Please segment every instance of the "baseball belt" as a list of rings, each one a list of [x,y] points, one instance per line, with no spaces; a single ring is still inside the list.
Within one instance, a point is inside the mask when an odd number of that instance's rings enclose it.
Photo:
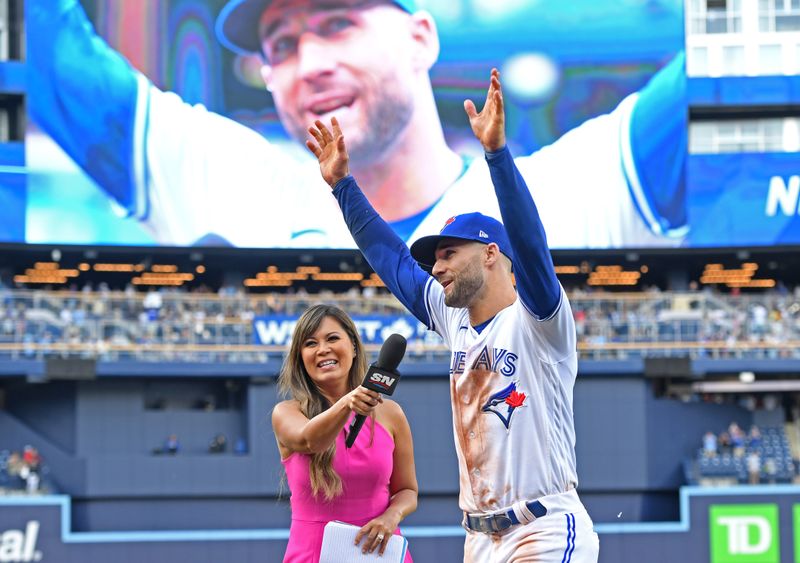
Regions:
[[[547,509],[541,502],[536,500],[523,503],[533,518],[525,522],[520,521],[514,509],[510,508],[502,511],[490,514],[465,514],[464,525],[471,530],[486,533],[496,533],[506,530],[512,526],[524,523],[528,523],[547,514]]]

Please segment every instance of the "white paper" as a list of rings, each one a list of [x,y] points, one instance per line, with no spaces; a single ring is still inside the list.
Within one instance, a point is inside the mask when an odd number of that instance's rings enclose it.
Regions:
[[[360,527],[337,521],[331,521],[325,525],[322,546],[320,563],[346,563],[376,561],[391,563],[403,563],[408,543],[405,537],[393,534],[390,538],[383,556],[379,556],[378,548],[372,553],[362,554],[364,539],[357,545],[353,544]]]

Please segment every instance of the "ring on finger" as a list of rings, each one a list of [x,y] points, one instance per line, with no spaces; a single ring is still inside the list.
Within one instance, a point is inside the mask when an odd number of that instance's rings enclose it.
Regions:
[[[377,541],[381,542],[383,541],[385,536],[384,535],[383,533],[379,533],[376,537]]]

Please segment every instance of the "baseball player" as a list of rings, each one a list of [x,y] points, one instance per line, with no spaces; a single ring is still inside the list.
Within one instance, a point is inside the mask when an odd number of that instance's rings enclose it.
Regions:
[[[596,563],[600,546],[590,518],[578,497],[572,395],[577,370],[576,335],[570,304],[555,274],[543,227],[528,188],[506,146],[503,101],[498,71],[493,69],[485,106],[479,114],[471,100],[464,103],[473,131],[486,151],[486,159],[505,228],[499,221],[479,213],[460,214],[447,220],[439,235],[421,237],[409,249],[372,208],[349,172],[345,142],[337,120],[332,120],[332,133],[320,120],[309,131],[315,139],[306,143],[319,160],[322,176],[333,189],[349,229],[368,261],[399,300],[419,319],[441,335],[452,351],[450,371],[454,434],[460,473],[460,502],[466,530],[465,561],[482,563],[515,561]],[[432,265],[431,277],[417,263]]]
[[[95,34],[78,0],[37,0],[28,9],[28,74],[31,112],[35,120],[104,190],[124,215],[142,223],[158,243],[174,245],[214,244],[241,247],[354,247],[352,238],[338,219],[339,211],[312,158],[298,159],[248,127],[158,88]],[[483,159],[467,159],[447,145],[430,83],[429,71],[439,55],[437,30],[432,17],[409,0],[359,2],[355,0],[229,0],[219,17],[216,28],[223,44],[239,52],[265,54],[263,75],[285,129],[302,144],[308,123],[336,114],[349,135],[350,164],[370,202],[404,240],[412,241],[437,228],[451,215],[478,209],[497,219],[500,215]],[[521,174],[529,179],[552,245],[559,248],[672,246],[680,243],[686,223],[683,177],[686,129],[683,58],[681,54],[639,92],[628,95],[613,112],[590,119],[548,147],[515,160]]]

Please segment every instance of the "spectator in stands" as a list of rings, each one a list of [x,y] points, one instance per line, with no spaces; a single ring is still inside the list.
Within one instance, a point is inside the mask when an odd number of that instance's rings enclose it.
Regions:
[[[748,484],[760,484],[761,461],[760,456],[756,450],[751,450],[746,459],[746,463],[748,474]]]
[[[146,314],[146,320],[153,322],[157,320],[159,316],[159,312],[163,303],[163,298],[161,293],[155,290],[151,290],[147,294],[143,302],[143,307]]]
[[[726,432],[722,432],[719,437],[718,442],[718,450],[720,454],[724,455],[732,453],[732,447],[730,435]]]
[[[234,454],[239,455],[246,455],[248,451],[247,442],[244,437],[238,437],[234,445],[234,451],[233,449]]]
[[[709,431],[704,434],[703,440],[703,452],[706,457],[715,457],[717,454],[717,436],[713,432]]]
[[[733,455],[737,457],[743,457],[745,454],[745,436],[743,432],[736,422],[732,422],[729,426],[728,432],[730,436],[731,443],[733,450]]]
[[[764,462],[764,471],[766,478],[767,483],[774,484],[776,483],[778,470],[776,460],[772,457],[767,457]]]
[[[356,537],[356,544],[363,540],[362,551],[383,553],[391,534],[397,533],[400,521],[416,509],[418,492],[410,427],[399,405],[360,385],[367,371],[366,353],[353,321],[342,309],[328,305],[316,305],[307,310],[296,324],[289,351],[279,377],[279,389],[289,399],[276,405],[272,414],[272,423],[291,493],[292,522],[285,560],[319,561],[324,525],[331,520],[341,520],[361,527]],[[356,413],[370,417],[350,449],[345,451],[346,429]],[[362,463],[350,463],[357,458]]]
[[[227,448],[227,439],[225,435],[220,433],[213,438],[209,444],[208,451],[210,453],[224,453]]]
[[[25,463],[21,454],[15,451],[10,453],[7,462],[7,472],[11,481],[12,488],[23,488],[24,484],[24,479],[22,476],[23,469]]]
[[[195,408],[208,412],[214,412],[217,408],[217,401],[216,396],[212,393],[206,393],[203,397],[198,399],[195,403]]]
[[[177,435],[173,433],[168,436],[165,442],[163,452],[173,455],[177,454],[180,450],[180,444]]]
[[[26,445],[23,450],[23,460],[26,466],[33,471],[38,471],[40,467],[41,460],[40,455],[37,449],[31,445]]]
[[[34,494],[39,491],[40,483],[40,477],[39,472],[26,465],[24,465],[21,471],[20,476],[25,480],[25,489],[28,494]]]
[[[745,409],[751,412],[755,411],[758,405],[758,402],[755,396],[751,394],[747,394],[742,396],[738,401],[740,406]]]
[[[25,490],[30,494],[38,492],[40,481],[41,458],[37,449],[30,445],[26,445],[23,450],[22,457],[15,453],[10,455],[9,464],[9,474],[15,474],[24,482]],[[12,463],[14,467],[12,471]]]
[[[755,425],[752,425],[748,434],[748,441],[747,446],[751,449],[757,449],[761,446],[762,442],[762,436],[759,427]]]
[[[582,309],[577,309],[574,313],[576,328],[576,333],[579,338],[584,337],[587,333],[587,328],[588,320],[586,311]]]
[[[766,394],[763,398],[763,409],[767,411],[773,411],[779,407],[781,403],[776,395],[772,394]]]
[[[765,306],[760,303],[755,303],[751,309],[751,330],[755,339],[761,339],[765,334],[767,325],[768,311]]]

